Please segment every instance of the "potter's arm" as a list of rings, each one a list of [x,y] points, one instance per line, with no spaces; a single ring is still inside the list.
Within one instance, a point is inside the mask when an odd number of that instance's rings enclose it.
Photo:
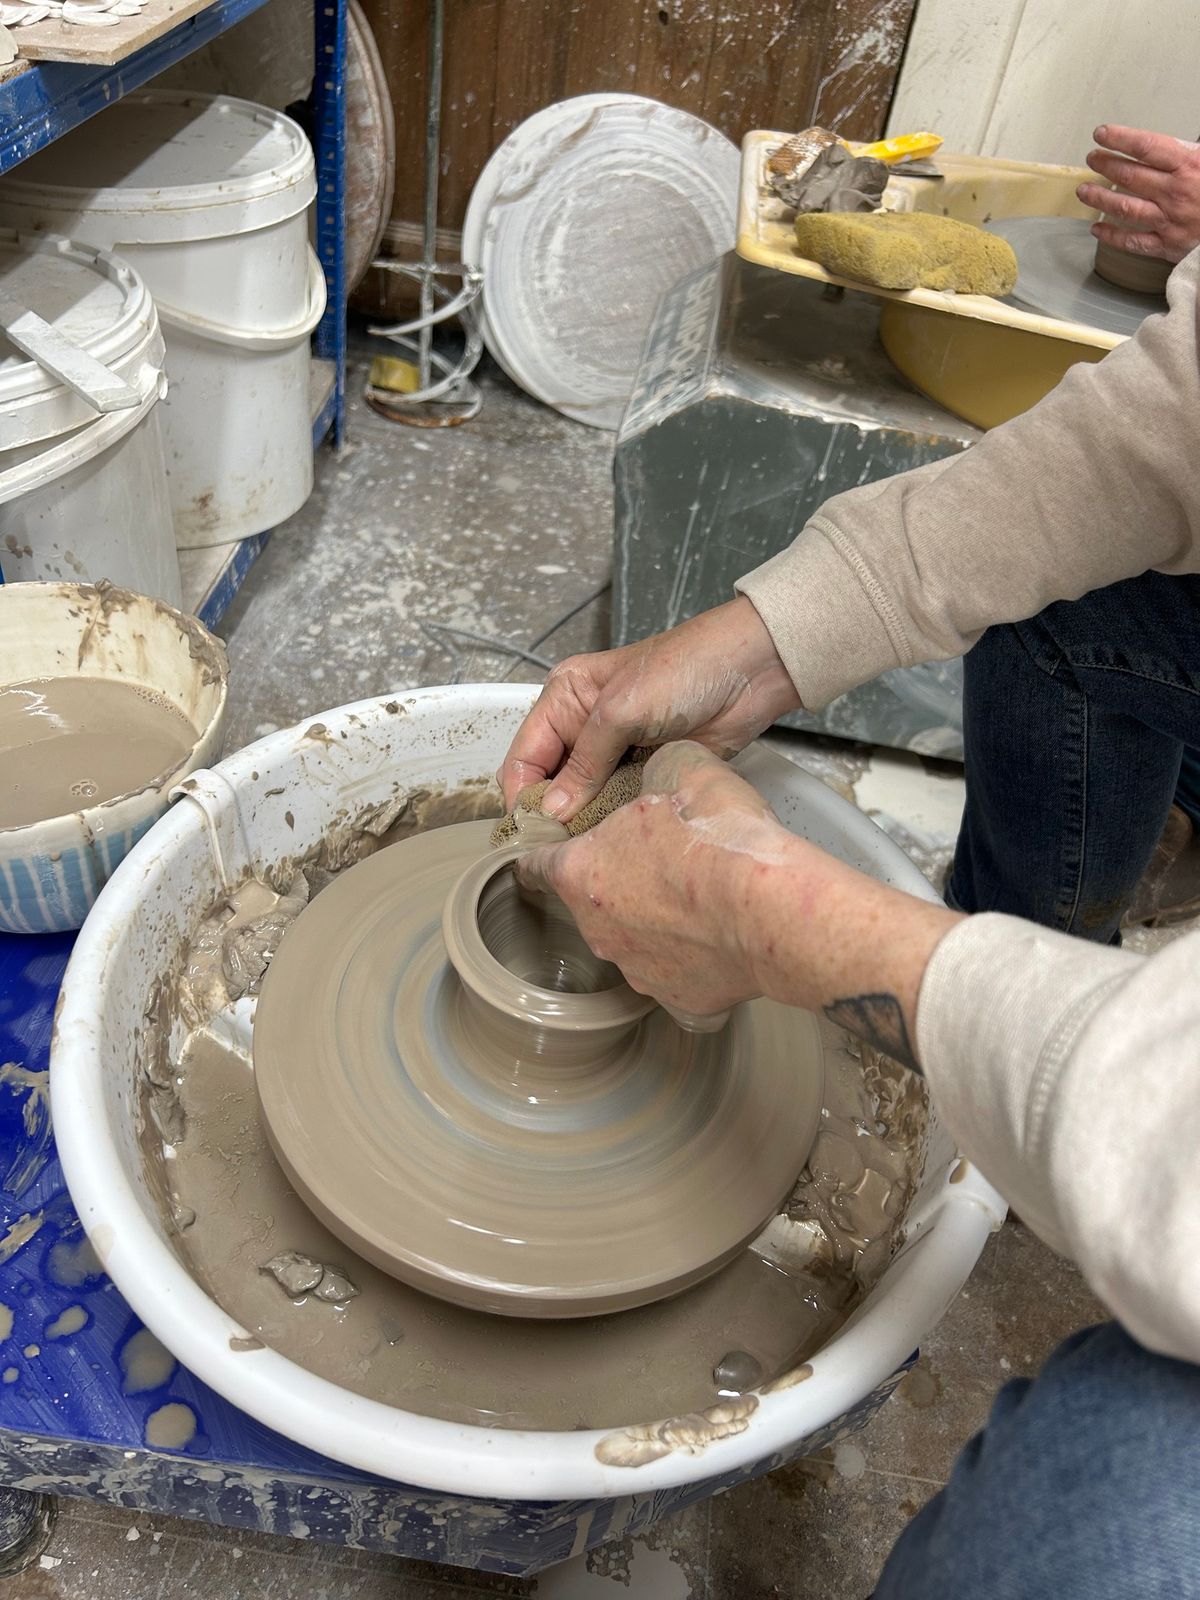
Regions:
[[[757,607],[804,705],[811,710],[887,669],[959,655],[991,624],[1028,618],[1050,604],[1153,569],[1175,574],[1200,571],[1200,454],[1196,447],[1196,419],[1200,414],[1197,301],[1199,250],[1177,267],[1169,286],[1170,314],[1148,318],[1138,335],[1097,364],[1079,363],[1037,407],[991,432],[962,456],[839,495],[825,504],[791,547],[740,581],[738,587]]]
[[[1200,1362],[1200,1090],[1196,1070],[1200,1052],[1200,934],[1193,934],[1149,958],[1080,941],[1004,915],[961,917],[867,879],[802,844],[778,880],[758,879],[744,919],[759,988],[780,1000],[818,1010],[898,1059],[914,1058],[954,1139],[1041,1238],[1079,1264],[1094,1292],[1137,1339],[1158,1352]]]
[[[777,906],[758,937],[776,950],[774,991],[782,998],[802,987],[801,1004],[819,1003],[825,1014],[899,1059],[911,1051],[957,1144],[1043,1240],[1078,1263],[1094,1293],[1137,1340],[1161,1353],[1200,1363],[1200,1090],[1196,1069],[1200,1054],[1200,933],[1181,940],[1150,957],[1093,945],[998,914],[960,918],[851,874],[841,883],[825,875],[819,925],[830,938],[787,953],[770,930],[804,923]],[[796,883],[787,899],[805,898],[811,888]],[[789,960],[801,983],[786,981]]]
[[[768,901],[753,914],[764,990],[780,999],[816,1008],[891,1055],[915,1059],[956,1142],[1042,1239],[1078,1263],[1093,1291],[1135,1338],[1158,1352],[1200,1363],[1200,1090],[1196,1070],[1200,1052],[1200,934],[1193,934],[1148,958],[1070,938],[1003,915],[963,918],[863,878],[836,862],[815,872],[801,857],[786,885],[763,886]]]
[[[1194,1196],[1200,1173],[1200,1098],[1196,1070],[1200,1041],[1200,935],[1189,936],[1148,958],[1083,942],[996,914],[968,918],[885,886],[788,833],[747,783],[695,744],[674,744],[659,752],[646,767],[643,795],[573,842],[531,852],[517,871],[531,885],[560,893],[595,952],[617,963],[635,988],[688,1010],[713,1012],[757,993],[823,1013],[893,1056],[918,1062],[960,1147],[1047,1242],[1078,1261],[1094,1291],[1137,1338],[1156,1350],[1200,1362],[1200,1212]]]
[[[1085,943],[1004,915],[967,918],[948,933],[931,956],[920,990],[916,1032],[919,1054],[939,1109],[961,1146],[1043,1240],[1078,1262],[1094,1292],[1137,1339],[1155,1351],[1200,1363],[1200,1212],[1195,1199],[1200,1173],[1200,982],[1200,935],[1191,934],[1149,957]]]
[[[1135,1338],[1160,1353],[1200,1362],[1200,1083],[1200,933],[1183,939],[1148,958],[1074,939],[1004,915],[961,917],[865,879],[835,862],[816,871],[800,858],[785,885],[767,886],[751,920],[764,992],[816,1009],[898,1059],[914,1057],[957,1144],[1047,1244],[1078,1262],[1093,1291]]]
[[[566,661],[556,668],[513,743],[500,774],[509,807],[523,786],[558,774],[546,803],[564,821],[595,795],[628,746],[690,736],[723,755],[740,748],[785,712],[802,704],[811,710],[888,669],[960,654],[992,623],[1032,617],[1047,604],[1153,569],[1171,573],[1200,572],[1200,465],[1195,420],[1200,414],[1197,297],[1200,257],[1197,250],[1172,275],[1169,315],[1149,318],[1139,335],[1097,364],[1078,364],[1037,407],[994,431],[963,455],[829,500],[791,547],[740,581],[741,597],[639,644]]]
[[[886,887],[797,840],[786,867],[753,880],[741,921],[757,987],[775,999],[820,1011],[885,1052],[920,1069],[955,1141],[1042,1239],[1078,1263],[1095,1294],[1138,1340],[1160,1353],[1200,1362],[1200,1088],[1196,1071],[1200,1053],[1200,933],[1149,957],[1090,944],[1003,915],[964,917]]]

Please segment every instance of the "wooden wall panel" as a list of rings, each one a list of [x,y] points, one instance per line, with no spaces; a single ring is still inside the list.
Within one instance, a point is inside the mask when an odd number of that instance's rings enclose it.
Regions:
[[[852,138],[870,138],[882,133],[914,7],[911,0],[844,0],[832,7],[815,96],[813,120],[825,126],[835,126]]]
[[[445,230],[459,229],[474,182],[492,150],[530,113],[558,99],[594,91],[638,92],[698,114],[737,141],[753,127],[800,128],[818,119],[855,137],[870,137],[882,131],[915,0],[448,0],[442,162],[439,220]],[[426,0],[364,0],[388,72],[396,114],[398,156],[392,241],[409,238],[422,213]]]

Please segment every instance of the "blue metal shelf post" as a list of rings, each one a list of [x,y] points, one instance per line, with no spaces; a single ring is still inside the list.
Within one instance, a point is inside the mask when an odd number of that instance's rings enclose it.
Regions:
[[[345,271],[345,112],[346,0],[314,0],[315,64],[312,104],[317,176],[316,229],[318,253],[327,278],[328,306],[315,334],[315,356],[334,362],[336,370],[333,421],[333,440],[335,447],[341,444],[345,409],[347,285]]]

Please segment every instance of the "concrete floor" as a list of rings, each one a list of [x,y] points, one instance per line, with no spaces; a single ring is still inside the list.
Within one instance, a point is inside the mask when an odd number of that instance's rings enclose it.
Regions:
[[[1034,1373],[1059,1339],[1103,1315],[1076,1270],[1052,1256],[1019,1222],[1011,1221],[991,1239],[968,1286],[923,1348],[919,1367],[866,1430],[834,1453],[797,1464],[664,1523],[643,1543],[610,1546],[534,1583],[500,1579],[272,1537],[255,1537],[65,1500],[48,1550],[29,1572],[0,1584],[5,1600],[153,1600],[170,1595],[232,1600],[457,1600],[480,1595],[538,1595],[543,1600],[614,1600],[623,1594],[654,1600],[866,1600],[894,1538],[946,1478],[957,1451],[983,1422],[996,1389],[1009,1378]],[[452,642],[427,626],[436,622],[525,644],[608,577],[611,532],[610,437],[578,426],[529,401],[492,374],[481,417],[461,429],[430,433],[397,428],[353,403],[345,455],[321,458],[317,490],[305,510],[275,536],[225,621],[234,677],[228,747],[350,699],[423,684],[498,677],[513,664],[505,655]],[[947,860],[963,797],[955,769],[794,734],[781,741],[791,757],[857,798],[934,873]],[[551,658],[606,643],[609,615],[602,597],[545,644]],[[514,679],[540,676],[517,661]],[[351,376],[352,396],[361,390],[361,366]]]

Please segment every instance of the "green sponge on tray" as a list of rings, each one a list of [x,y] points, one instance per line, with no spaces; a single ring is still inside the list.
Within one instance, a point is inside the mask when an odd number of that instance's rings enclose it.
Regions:
[[[901,212],[860,214],[807,213],[796,217],[795,232],[799,252],[835,275],[898,291],[919,287],[957,292],[1001,296],[1010,293],[1017,280],[1017,257],[1008,242],[973,225],[930,213]]]

